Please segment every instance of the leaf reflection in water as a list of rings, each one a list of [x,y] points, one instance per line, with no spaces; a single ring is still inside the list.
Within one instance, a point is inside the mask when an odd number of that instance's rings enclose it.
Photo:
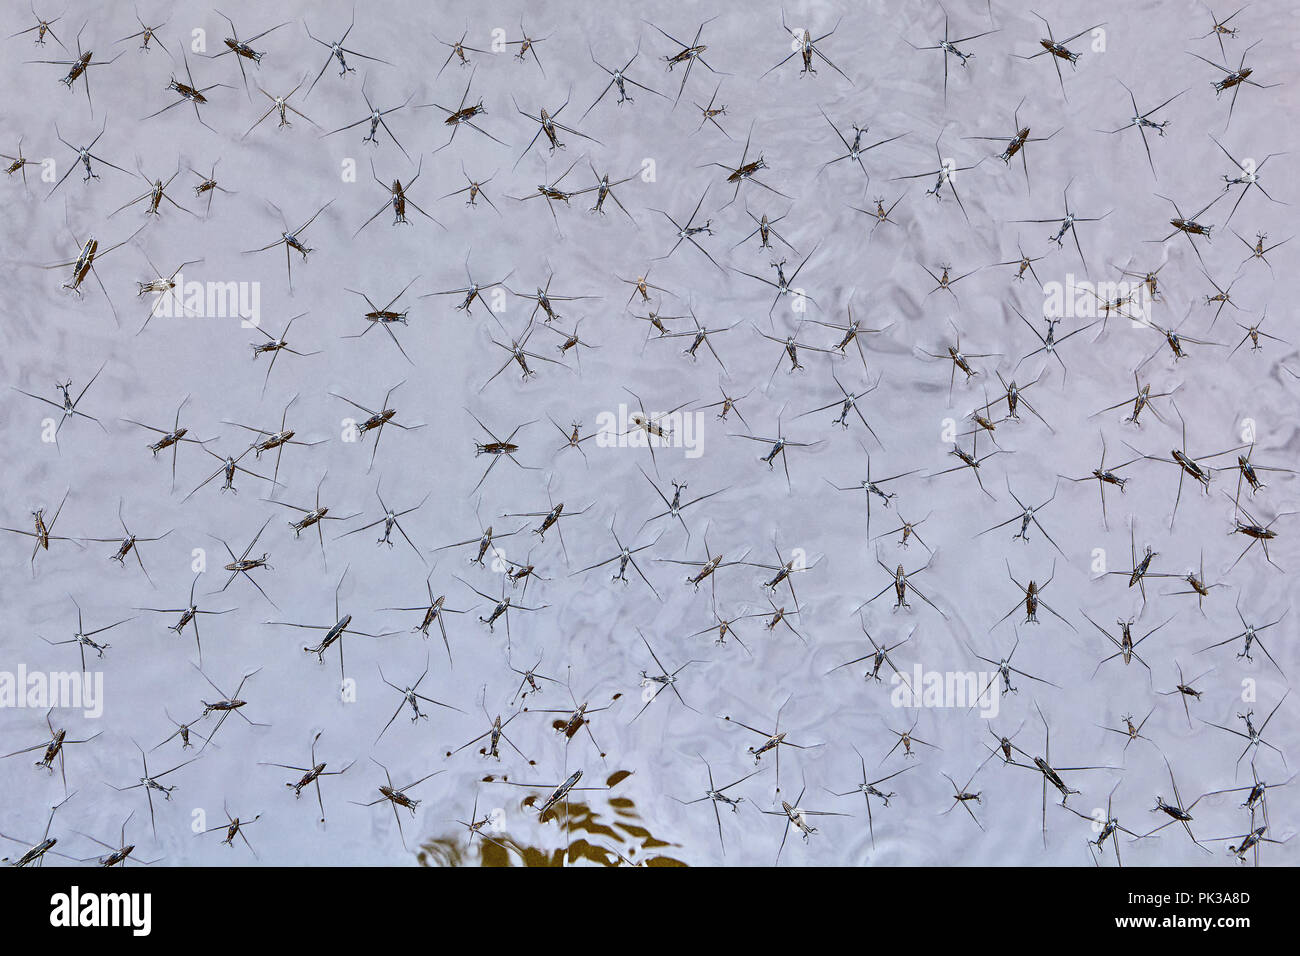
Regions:
[[[477,865],[489,867],[504,866],[557,867],[579,862],[611,867],[630,865],[651,866],[686,866],[683,862],[660,851],[677,845],[656,837],[641,823],[633,800],[615,796],[606,801],[613,818],[608,820],[588,804],[574,801],[559,804],[548,813],[547,822],[556,824],[560,832],[568,834],[567,847],[544,848],[521,845],[507,831],[484,830],[483,839],[471,841],[465,831],[431,839],[422,844],[417,854],[418,863],[427,866],[460,866]],[[519,803],[520,809],[535,812],[535,806],[546,795],[533,792]],[[627,771],[616,771],[605,782],[611,791],[631,774]],[[482,782],[493,783],[496,778],[488,775]]]

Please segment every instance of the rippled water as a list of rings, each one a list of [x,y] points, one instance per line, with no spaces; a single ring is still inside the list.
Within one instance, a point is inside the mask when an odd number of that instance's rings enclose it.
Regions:
[[[1166,757],[1185,803],[1251,782],[1250,756],[1238,762],[1240,728],[1252,708],[1256,727],[1286,694],[1297,661],[1295,518],[1280,517],[1266,562],[1231,533],[1235,475],[1216,475],[1207,495],[1186,481],[1170,528],[1178,472],[1143,460],[1107,493],[1108,528],[1088,475],[1106,442],[1107,466],[1183,446],[1177,413],[1167,399],[1127,426],[1124,409],[1095,414],[1133,392],[1134,366],[1156,394],[1175,390],[1194,458],[1240,444],[1253,429],[1255,462],[1292,467],[1297,452],[1293,243],[1246,262],[1256,234],[1291,235],[1296,16],[1283,3],[1251,3],[1222,43],[1234,67],[1252,43],[1245,86],[1226,130],[1228,95],[1214,95],[1219,72],[1187,52],[1221,58],[1199,3],[1042,4],[1057,38],[1105,20],[1063,82],[1045,56],[1041,22],[1024,10],[994,4],[995,34],[965,43],[945,100],[939,5],[815,3],[788,7],[855,85],[821,62],[801,77],[797,59],[759,77],[790,50],[777,4],[527,5],[543,72],[533,60],[471,52],[461,68],[432,35],[488,49],[498,28],[518,40],[522,5],[380,3],[361,7],[347,46],[393,64],[352,60],[288,100],[322,127],[270,118],[242,137],[276,96],[312,78],[327,54],[305,32],[334,38],[348,25],[348,4],[222,4],[243,37],[289,21],[256,43],[248,96],[233,58],[187,54],[196,84],[216,84],[199,125],[188,106],[141,120],[174,99],[165,84],[183,65],[112,40],[136,29],[127,7],[96,7],[82,47],[113,63],[90,68],[95,112],[57,66],[22,61],[65,58],[55,42],[6,39],[0,151],[55,160],[107,128],[95,152],[154,178],[183,168],[168,193],[202,216],[193,169],[216,170],[223,192],[205,220],[164,205],[162,216],[97,270],[121,321],[91,277],[81,299],[59,288],[74,253],[92,230],[106,248],[146,221],[141,204],[109,214],[146,189],[138,178],[100,165],[84,185],[76,171],[51,196],[37,166],[3,181],[5,321],[0,325],[0,382],[58,400],[51,383],[72,378],[74,395],[106,363],[57,446],[40,440],[47,406],[8,388],[0,406],[0,525],[22,528],[71,489],[54,533],[99,538],[117,535],[119,501],[150,574],[106,560],[116,544],[55,542],[30,565],[31,539],[0,540],[0,672],[78,666],[75,597],[89,629],[132,617],[88,663],[105,676],[99,719],[55,712],[73,740],[66,753],[68,792],[51,830],[73,857],[104,851],[72,830],[110,843],[133,811],[127,834],[165,864],[772,865],[786,822],[781,799],[818,830],[806,842],[792,828],[781,864],[1091,864],[1089,823],[1060,808],[1037,772],[987,761],[993,738],[1019,730],[1027,763],[1051,730],[1050,764],[1122,768],[1062,773],[1085,815],[1112,801],[1121,825],[1143,834],[1165,819],[1150,808],[1172,795]],[[1118,318],[1058,346],[1061,366],[1015,313],[1038,319],[1054,284],[1161,269],[1153,321],[1224,347],[1189,344],[1183,361],[1161,352],[1161,335]],[[171,458],[147,450],[188,394],[182,422],[224,456],[286,419],[313,446],[284,452],[275,499],[348,520],[296,538],[263,482],[241,474],[236,495],[219,493],[220,479],[183,499],[217,464],[192,443],[181,447],[171,493]],[[198,562],[204,672],[226,692],[259,667],[203,758],[165,778],[171,800],[156,799],[157,838],[150,831],[139,760],[215,694],[196,668],[193,632],[173,633],[174,615],[134,609],[181,608]],[[291,345],[270,375],[235,317],[153,318],[132,283],[187,260],[186,279],[257,284],[264,329],[277,336],[292,316]],[[901,707],[865,662],[832,670],[869,652],[862,623],[909,676],[988,670],[1014,646],[1021,677],[990,720],[966,707]],[[591,297],[560,303],[557,325],[593,347],[561,356],[562,337],[537,327],[528,349],[570,367],[535,360],[525,383],[496,346],[524,334],[532,303],[504,294],[501,312],[455,309],[459,296],[418,296],[508,276],[515,290]],[[626,421],[640,397],[651,412],[721,400],[721,388],[742,402],[720,420],[716,408],[681,427],[690,447],[627,447],[626,441],[561,449],[570,422]],[[950,433],[1000,394],[995,370],[1021,383],[1047,426],[1022,410],[981,470],[926,478],[955,464]],[[0,760],[0,832],[34,841],[64,793],[59,774],[31,766],[40,752]],[[709,554],[806,564],[791,629],[741,619],[725,644],[691,634],[797,600],[772,569],[724,566],[697,590],[683,578]],[[648,273],[668,293],[650,304],[708,326],[725,371],[690,340],[649,337],[621,281]],[[1199,253],[1183,237],[1161,244],[1174,208],[1188,216],[1253,158],[1272,201],[1253,190],[1224,224],[1241,187],[1206,213],[1214,234]],[[1200,851],[1176,825],[1122,849],[1126,864],[1232,864],[1223,841]],[[611,175],[635,225],[614,208],[588,214],[590,195],[550,210],[525,197],[575,164],[565,186]],[[1150,581],[1145,603],[1117,577],[1134,545],[1158,551],[1152,570],[1204,573],[1216,586],[1200,607],[1177,578]],[[553,677],[506,732],[524,754],[457,749],[521,705],[513,666]],[[229,26],[202,3],[173,4],[160,35],[178,62],[180,46],[204,29],[210,53]],[[883,329],[843,359],[804,349],[792,375],[763,332],[828,349],[839,336],[813,320]],[[525,593],[467,548],[433,551],[494,525],[508,559],[537,566]],[[1194,812],[1198,838],[1237,836],[1251,823],[1240,793],[1204,797]],[[332,624],[338,611],[354,615],[344,644],[348,700],[340,700],[337,649],[320,661],[302,650],[322,633],[266,623]],[[1116,619],[1134,618],[1135,637],[1172,619],[1138,650],[1151,669],[1099,661],[1113,650],[1083,614],[1117,634]],[[254,555],[266,550],[273,570],[255,573],[275,608],[244,579],[217,595],[226,562],[269,520]],[[362,291],[379,306],[412,280],[407,325],[393,327],[410,364],[381,330],[364,330]],[[43,742],[43,707],[0,707],[0,753]],[[1275,471],[1243,503],[1263,521],[1297,509],[1293,476]],[[694,69],[674,110],[681,70],[663,64],[677,48],[649,23],[689,41],[702,20],[710,65]],[[1172,120],[1164,136],[1147,130],[1158,178],[1133,130],[1122,80],[1144,110],[1186,90],[1154,118]],[[387,428],[371,469],[372,439],[344,440],[389,390],[398,422],[423,428]],[[567,147],[549,156],[543,144],[521,153],[535,129],[516,109],[558,108]],[[381,517],[377,489],[421,553],[343,532]],[[293,258],[293,296],[279,249],[246,255],[330,202]],[[1203,649],[1256,622],[1278,665]],[[782,254],[811,298],[805,314],[741,271],[769,277]],[[869,126],[865,142],[902,136],[864,155],[870,179],[848,161],[829,123]],[[388,212],[353,236],[387,198],[370,174],[408,184],[410,226],[391,227]],[[892,611],[882,566],[927,569],[913,580],[946,617],[916,598]],[[484,100],[478,123],[509,147],[462,128],[449,149],[438,109]],[[473,414],[500,438],[515,434],[522,469],[501,461],[476,491],[487,464]],[[380,146],[361,143],[366,127],[320,136],[365,116],[361,83],[414,162],[380,132]],[[445,593],[451,661],[437,631],[411,633],[421,613],[390,611]],[[727,273],[683,243],[661,211],[682,222],[701,204],[716,235],[698,237]],[[996,623],[1021,598],[1012,576],[1043,583],[1040,624]],[[397,787],[440,771],[412,791],[401,832],[378,795],[383,761]],[[995,157],[1017,113],[1032,134],[1028,175]],[[611,93],[583,117],[606,79],[591,57],[669,95]],[[297,801],[284,785],[302,774],[316,732],[327,824],[309,787]],[[749,135],[771,189],[725,182]],[[985,4],[946,4],[954,37],[989,30]],[[1263,737],[1290,757],[1297,743],[1295,705],[1289,698]],[[421,703],[422,722],[401,713],[375,743],[401,695],[379,679],[420,692],[457,710]],[[577,768],[582,790],[543,823],[534,805]],[[1294,790],[1269,790],[1270,835],[1293,833]],[[741,241],[754,225],[745,210],[777,224],[798,253]],[[966,215],[929,177],[902,180],[952,157]],[[642,671],[677,670],[680,693],[643,705]],[[661,600],[630,570],[573,573],[630,547]],[[246,829],[257,856],[197,830],[262,815]],[[465,185],[460,166],[486,185],[497,211],[440,197]],[[538,611],[513,611],[490,631],[477,620],[504,589]],[[889,802],[834,795],[904,769]],[[832,488],[914,471],[874,502]],[[858,391],[876,439],[854,418],[833,424],[843,386]],[[735,435],[773,436],[779,427],[794,446],[773,469],[756,460],[769,447]],[[1026,542],[1014,539],[1018,506],[1055,496]],[[539,518],[502,518],[565,503],[560,536],[531,534]],[[956,327],[979,375],[967,383],[943,356]],[[679,480],[685,499],[721,491],[682,513],[690,536],[661,512]],[[1086,264],[1055,222],[1067,184]],[[1261,746],[1259,778],[1280,785],[1291,773],[1277,752]],[[148,753],[154,774],[192,757],[174,740]],[[1287,339],[1228,355],[1243,333],[1237,322]],[[1027,254],[1048,291],[993,265]],[[496,843],[474,840],[458,821],[494,813]],[[595,713],[572,736],[550,723],[588,700]],[[782,730],[780,789],[760,735]],[[1298,844],[1265,844],[1262,861],[1294,863]],[[944,293],[925,272],[977,270]],[[82,12],[68,11],[57,36],[74,49]],[[971,806],[982,828],[953,804],[953,785],[983,801]],[[724,131],[699,123],[715,87]],[[901,519],[925,537],[902,549],[891,533]],[[1126,750],[1114,728],[1152,713]],[[709,773],[740,805],[708,804]],[[852,207],[898,206],[881,227]],[[21,9],[0,16],[6,36],[29,25]],[[888,750],[914,724],[915,757]],[[1232,293],[1216,321],[1212,282]],[[1186,703],[1176,668],[1203,694]],[[272,454],[240,461],[266,474]]]

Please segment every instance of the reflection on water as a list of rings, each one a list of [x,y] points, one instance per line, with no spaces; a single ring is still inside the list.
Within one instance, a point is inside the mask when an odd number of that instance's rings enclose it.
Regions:
[[[546,824],[557,828],[567,845],[549,849],[522,845],[509,835],[509,826],[499,832],[484,828],[476,839],[462,824],[450,835],[431,839],[421,845],[416,857],[422,866],[474,866],[476,855],[480,866],[507,866],[554,867],[580,862],[612,867],[628,865],[659,866],[686,866],[683,862],[660,851],[677,845],[654,836],[641,822],[633,801],[625,797],[612,796],[604,803],[611,817],[585,803],[574,801],[558,804],[547,813]],[[518,803],[520,813],[536,814],[535,806],[547,796],[539,790]],[[617,771],[607,779],[605,785],[611,791],[632,774],[628,771]],[[482,782],[491,783],[496,778],[489,776]]]

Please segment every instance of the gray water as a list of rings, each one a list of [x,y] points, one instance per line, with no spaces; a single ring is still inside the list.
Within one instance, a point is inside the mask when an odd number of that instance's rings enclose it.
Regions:
[[[70,489],[54,535],[115,538],[120,501],[150,577],[117,544],[56,541],[31,564],[32,538],[5,534],[1,671],[77,670],[76,647],[46,644],[131,617],[102,636],[113,646],[86,666],[103,676],[103,714],[62,707],[68,793],[50,831],[73,858],[107,851],[75,831],[115,844],[123,819],[139,857],[161,865],[519,863],[521,855],[475,841],[456,822],[492,814],[492,836],[531,861],[772,865],[785,822],[782,798],[818,830],[806,843],[791,829],[781,864],[1090,864],[1091,823],[1063,810],[1032,762],[1052,729],[1049,764],[1113,769],[1064,772],[1069,807],[1090,817],[1111,795],[1118,822],[1137,835],[1166,821],[1154,799],[1172,800],[1167,758],[1185,806],[1209,791],[1284,781],[1298,739],[1289,699],[1240,760],[1246,711],[1258,727],[1296,671],[1295,518],[1280,516],[1267,561],[1233,533],[1235,454],[1203,458],[1251,439],[1255,464],[1285,468],[1297,462],[1293,244],[1247,262],[1256,234],[1290,236],[1295,16],[1282,3],[1256,2],[1221,41],[1231,68],[1248,48],[1256,85],[1214,95],[1223,73],[1188,54],[1224,61],[1200,4],[1042,4],[1058,39],[1105,20],[1069,44],[1079,61],[1018,60],[1040,50],[1043,24],[1007,5],[948,4],[958,46],[944,97],[939,5],[817,3],[786,9],[787,24],[831,34],[816,47],[849,77],[791,52],[778,6],[529,4],[537,60],[493,43],[520,40],[520,4],[367,4],[345,44],[354,74],[331,67],[304,28],[305,5],[222,6],[262,62],[216,53],[230,26],[199,4],[174,4],[158,34],[166,48],[141,51],[129,4],[99,5],[81,32],[94,113],[80,80],[65,88],[55,40],[7,39],[0,144],[54,170],[107,125],[92,152],[153,179],[180,170],[155,222],[140,177],[96,163],[94,181],[74,170],[53,194],[39,164],[5,181],[1,382],[59,402],[53,382],[73,379],[72,395],[104,364],[77,417],[42,441],[43,419],[58,412],[6,390],[3,525],[28,530],[35,508],[51,513]],[[1114,315],[1046,352],[1015,311],[1043,332],[1053,287],[1161,270],[1149,321],[1219,346],[1188,344],[1175,362],[1159,332]],[[169,631],[197,568],[203,671],[227,693],[242,685],[240,715],[231,715],[200,759],[161,780],[155,839],[135,747],[153,748],[216,693],[198,672],[195,639]],[[182,443],[172,491],[170,450],[150,454],[188,395],[180,423],[224,457],[286,420],[311,447],[287,447],[275,500],[311,509],[323,475],[325,560],[315,530],[292,532],[300,513],[264,500],[270,484],[241,473],[228,494],[220,477],[184,500],[219,465],[194,443]],[[1120,845],[1126,863],[1227,866],[1252,821],[1242,793],[1204,797],[1192,811],[1199,849],[1175,822],[1154,838]],[[1016,694],[990,695],[983,706],[900,707],[887,665],[871,683],[862,624],[908,676],[990,670],[1018,640]],[[183,278],[257,294],[261,328],[290,339],[264,390],[267,339],[232,315],[154,316],[134,283],[188,261]],[[36,752],[0,760],[0,832],[35,843],[66,790]],[[1132,480],[1106,493],[1108,529],[1090,469],[1182,448],[1181,424],[1169,397],[1127,425],[1136,367],[1153,394],[1175,391],[1188,453],[1219,468],[1205,492],[1177,466],[1143,459],[1120,472]],[[970,470],[927,477],[958,464],[951,435],[977,428],[968,417],[1003,394],[995,372],[1021,384],[1041,419],[1021,413],[981,435],[983,495]],[[528,360],[485,384],[523,334],[534,303],[501,290],[461,312],[459,295],[421,296],[480,282],[531,293],[552,275],[559,319],[537,315]],[[549,420],[586,435],[635,411],[686,408],[675,441],[589,440],[573,451]],[[620,279],[650,270],[663,315],[698,317],[724,366],[632,317],[648,309]],[[433,551],[493,525],[507,559],[537,567],[491,631],[479,619],[501,593],[505,560],[472,566],[473,547]],[[494,760],[474,747],[448,754],[518,708],[518,674],[547,674]],[[45,742],[44,707],[0,708],[0,752]],[[828,350],[842,335],[815,322],[864,325],[865,366],[852,345],[845,356],[801,349],[793,372],[762,332]],[[1291,474],[1260,473],[1267,486],[1240,503],[1262,523],[1297,508]],[[1146,602],[1123,576],[1138,551],[1154,547],[1153,572],[1200,572],[1211,588],[1202,607],[1179,576],[1146,581]],[[535,192],[571,167],[563,189],[592,183],[591,163],[636,221],[589,193],[552,209]],[[334,592],[359,633],[342,640],[348,683],[340,695],[338,645],[321,662],[303,650],[335,622]],[[775,587],[774,570],[726,566],[694,589],[671,558],[808,566]],[[284,786],[318,752],[328,822]],[[398,787],[436,771],[401,826],[385,803],[381,760]],[[770,614],[769,598],[799,615],[766,631],[764,616],[737,622],[738,640],[691,636],[723,617]],[[410,281],[393,328],[409,363],[382,329],[365,330],[363,292],[381,307]],[[1214,198],[1211,237],[1162,242],[1175,208],[1190,217]],[[59,287],[92,230],[104,255],[80,296]],[[450,663],[436,626],[416,634],[428,574],[449,613]],[[997,622],[1021,598],[1020,584],[1052,578],[1037,623]],[[273,567],[218,593],[236,556],[269,519],[255,548]],[[348,27],[347,3],[312,4],[306,24],[317,37],[336,39]],[[519,466],[500,460],[476,492],[489,459],[473,414],[502,439],[516,431]],[[577,768],[582,782],[567,811],[541,822],[533,806]],[[1136,637],[1140,662],[1098,665],[1114,648],[1083,616]],[[400,713],[376,745],[400,695],[428,664],[422,722]],[[373,438],[348,431],[398,383],[372,468]],[[280,247],[247,255],[327,206],[291,255],[293,294]],[[1269,838],[1292,834],[1293,789],[1269,789]],[[610,705],[569,739],[537,712]],[[725,856],[708,801],[706,759],[719,787],[762,768],[721,803]],[[755,227],[748,215],[785,216],[775,228],[797,251],[740,240]],[[1241,641],[1200,652],[1243,630],[1235,606],[1254,625],[1283,619],[1241,660]],[[702,58],[684,75],[664,67],[704,20]],[[420,553],[379,527],[336,539],[382,516],[376,486]],[[915,470],[872,503],[869,539],[865,495],[835,490]],[[873,428],[840,427],[835,373]],[[381,180],[409,186],[408,226],[387,211]],[[907,768],[871,800],[874,846],[861,794],[832,795]],[[176,739],[148,753],[154,775],[192,757]],[[685,241],[662,261],[702,194],[696,238],[726,271]],[[618,582],[612,524],[662,601],[629,569]],[[915,571],[909,609],[894,609],[889,567]],[[749,754],[781,713],[780,796],[772,753]],[[199,122],[166,81],[211,88]],[[610,90],[584,118],[614,68],[661,93]],[[451,142],[439,108],[484,104]],[[1015,757],[1028,770],[987,758],[993,741],[1020,728]],[[803,295],[782,296],[741,271],[773,279],[777,257]],[[690,663],[638,718],[650,676]],[[559,151],[517,110],[556,112]],[[945,356],[957,327],[976,376],[967,382]],[[735,436],[776,437],[810,444],[764,465],[769,445]],[[721,492],[683,511],[680,524],[641,471],[671,498]],[[273,101],[303,81],[279,130],[274,113],[245,135]],[[1236,210],[1239,171],[1210,137],[1260,176]],[[954,783],[978,792],[981,830],[953,800]],[[820,109],[851,143],[901,137],[851,160]],[[1001,162],[1015,113],[1035,141]],[[1155,175],[1130,120],[1132,92],[1144,112]],[[1264,330],[1286,341],[1229,352],[1265,316]],[[747,157],[767,164],[736,192],[727,172]],[[966,216],[948,186],[929,196],[941,157],[954,174]],[[262,815],[225,847],[223,805],[242,819]],[[465,205],[464,170],[486,184],[490,204]],[[387,119],[370,145],[362,88]],[[193,168],[215,176],[227,192],[195,196]],[[1260,861],[1295,862],[1296,845],[1263,844]],[[1151,714],[1133,744],[1104,728]],[[1021,542],[1019,510],[1054,494]],[[564,502],[560,531],[532,534],[544,511]],[[53,25],[74,55],[82,13]],[[915,758],[886,752],[915,720]],[[1055,244],[1064,194],[1081,220]],[[920,523],[920,542],[898,547],[899,517]],[[925,271],[971,274],[944,291]],[[1058,340],[1095,320],[1067,313]],[[445,47],[467,30],[467,67]],[[720,389],[745,398],[719,420]],[[592,347],[555,351],[572,328]],[[275,452],[239,464],[269,475]],[[6,35],[31,24],[12,4]]]

